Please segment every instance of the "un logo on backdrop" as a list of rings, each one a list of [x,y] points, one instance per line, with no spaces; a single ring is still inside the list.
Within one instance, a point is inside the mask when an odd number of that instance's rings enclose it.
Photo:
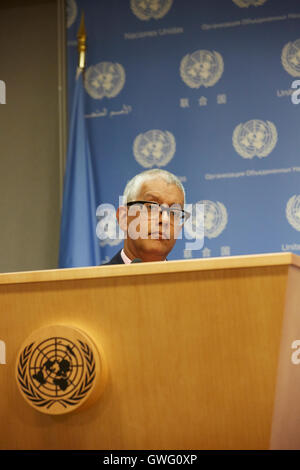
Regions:
[[[196,205],[204,205],[204,236],[210,239],[218,237],[222,233],[226,226],[228,221],[228,216],[226,208],[222,202],[216,201],[216,202],[208,200],[202,200],[196,203]],[[192,217],[190,223],[186,224],[185,229],[190,236],[191,237],[195,237],[196,234],[200,232],[201,227],[196,224],[202,223],[200,219],[192,220],[194,219],[193,215],[195,211],[192,209]]]
[[[271,121],[251,120],[243,124],[239,124],[234,130],[232,139],[234,147],[238,154],[244,158],[251,159],[255,156],[259,158],[268,156],[274,148],[278,139],[277,131],[275,126]]]
[[[295,230],[300,231],[300,195],[293,195],[288,201],[286,207],[286,215],[287,219],[290,224]]]
[[[96,227],[96,235],[100,242],[99,242],[101,247],[110,246],[115,246],[119,244],[124,238],[124,232],[122,231],[117,223],[116,214],[115,208],[109,204],[105,204],[97,207],[96,215],[99,220]]]
[[[166,166],[170,162],[174,155],[176,150],[176,143],[174,135],[167,131],[164,132],[160,130],[150,130],[143,134],[140,134],[135,138],[133,146],[133,151],[135,158],[139,164],[145,168],[152,168],[154,165],[159,167]]]
[[[221,55],[217,51],[198,50],[189,55],[184,56],[180,65],[180,74],[183,81],[191,88],[199,88],[200,86],[209,87],[215,85],[222,75],[224,70],[224,63]]]
[[[296,40],[297,41],[287,43],[283,48],[281,58],[282,64],[284,68],[291,76],[296,77],[300,77],[300,39]]]
[[[267,0],[233,0],[234,3],[238,6],[244,8],[244,7],[255,6],[260,6],[264,4]]]
[[[122,65],[117,63],[107,62],[101,62],[97,64],[87,68],[85,75],[85,81],[84,85],[86,90],[91,97],[95,99],[102,99],[103,97],[112,98],[118,95],[122,89],[124,85],[125,81],[125,71]]]
[[[152,19],[160,19],[167,14],[171,7],[174,0],[131,0],[130,4],[132,12],[140,19],[146,21]]]
[[[70,28],[74,22],[76,18],[77,14],[77,6],[75,0],[67,0],[66,10],[67,22],[67,28]]]

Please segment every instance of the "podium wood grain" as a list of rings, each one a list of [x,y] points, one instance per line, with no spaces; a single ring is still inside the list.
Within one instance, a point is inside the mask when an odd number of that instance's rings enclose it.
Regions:
[[[290,254],[279,254],[203,260],[179,261],[78,269],[56,270],[26,273],[0,274],[0,339],[6,341],[7,365],[0,365],[0,449],[265,449],[269,447],[279,351],[287,281],[290,267],[299,268],[299,258]],[[60,416],[46,416],[31,408],[22,398],[15,382],[15,360],[21,344],[36,329],[57,324],[77,327],[86,332],[104,351],[108,366],[108,378],[106,388],[97,403],[81,412]]]

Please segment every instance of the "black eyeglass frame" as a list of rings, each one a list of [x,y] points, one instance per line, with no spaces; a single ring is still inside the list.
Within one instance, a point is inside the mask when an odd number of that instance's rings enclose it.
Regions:
[[[139,200],[137,201],[131,201],[127,203],[126,204],[127,207],[134,206],[132,205],[139,204],[143,204],[141,205],[149,204],[156,205],[160,207],[162,214],[165,210],[168,214],[169,217],[171,212],[173,212],[176,217],[177,214],[181,214],[181,222],[183,223],[187,221],[191,215],[189,212],[182,210],[184,209],[173,208],[167,207],[163,204],[153,201],[147,201]]]

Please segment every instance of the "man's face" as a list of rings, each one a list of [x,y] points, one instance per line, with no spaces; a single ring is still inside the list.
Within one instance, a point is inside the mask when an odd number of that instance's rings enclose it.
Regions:
[[[127,227],[126,229],[127,237],[124,242],[124,249],[126,254],[132,259],[139,258],[145,261],[155,261],[164,260],[173,247],[179,234],[180,228],[176,222],[172,223],[167,212],[161,213],[155,217],[148,216],[146,207],[137,212],[135,206],[131,206],[126,209],[127,213]],[[137,201],[145,201],[156,202],[170,207],[174,205],[183,209],[184,203],[184,197],[182,191],[174,184],[169,184],[163,179],[158,177],[145,182],[142,186],[139,193],[136,198]],[[121,228],[123,228],[126,215],[124,207],[123,212],[118,214]],[[141,234],[137,238],[132,236],[133,232]]]

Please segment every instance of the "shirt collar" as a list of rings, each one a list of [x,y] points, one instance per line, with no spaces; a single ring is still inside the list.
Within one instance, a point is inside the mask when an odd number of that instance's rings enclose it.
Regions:
[[[133,261],[125,254],[124,249],[122,249],[121,254],[122,259],[125,265],[126,264],[129,264]]]
[[[124,249],[122,249],[121,254],[122,259],[125,265],[126,264],[129,264],[133,261],[125,254]],[[166,261],[165,259],[164,261]]]

